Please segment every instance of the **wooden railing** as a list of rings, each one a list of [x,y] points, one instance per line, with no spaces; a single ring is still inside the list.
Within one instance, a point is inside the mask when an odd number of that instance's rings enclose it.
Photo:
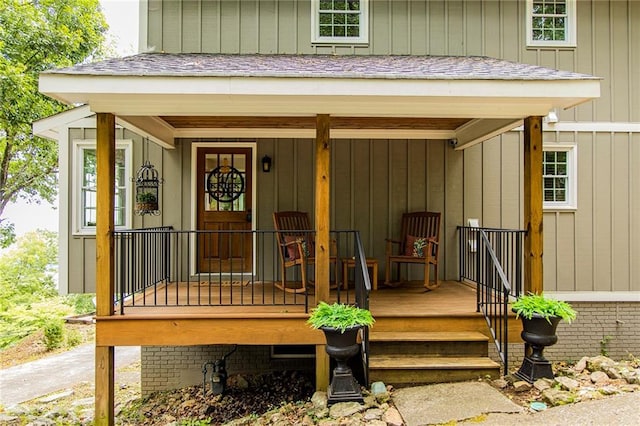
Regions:
[[[523,242],[525,231],[467,227],[458,227],[459,239],[460,279],[475,282],[477,289],[477,310],[483,314],[491,331],[493,339],[504,367],[505,376],[508,373],[508,334],[509,304],[512,299],[517,297],[523,292]]]

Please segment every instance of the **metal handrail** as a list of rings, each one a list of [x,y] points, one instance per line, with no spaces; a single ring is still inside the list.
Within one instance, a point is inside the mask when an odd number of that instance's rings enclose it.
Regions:
[[[361,308],[365,309],[369,309],[369,296],[372,288],[368,271],[364,249],[359,232],[356,232],[354,244],[355,260],[355,268],[354,277],[355,281],[356,305]],[[369,386],[369,327],[364,327],[362,331],[361,354],[365,386]]]
[[[508,339],[509,303],[511,299],[522,293],[523,237],[526,231],[489,228],[458,227],[459,234],[460,274],[460,279],[476,283],[477,291],[477,311],[482,313],[489,328],[500,358],[504,366],[504,373],[508,374]]]

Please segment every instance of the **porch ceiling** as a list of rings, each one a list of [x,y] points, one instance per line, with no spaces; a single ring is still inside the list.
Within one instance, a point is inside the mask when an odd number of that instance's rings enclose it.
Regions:
[[[157,142],[170,147],[176,137],[278,137],[315,137],[315,114],[329,114],[332,118],[331,138],[395,138],[458,139],[458,148],[471,145],[517,126],[527,116],[546,116],[550,110],[568,108],[599,96],[600,83],[597,77],[483,57],[275,55],[140,54],[140,55],[46,72],[40,76],[40,91],[67,104],[89,104],[92,111],[113,113],[120,119]]]

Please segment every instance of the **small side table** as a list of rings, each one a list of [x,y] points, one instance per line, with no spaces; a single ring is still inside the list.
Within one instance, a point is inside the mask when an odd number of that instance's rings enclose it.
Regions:
[[[373,290],[377,290],[378,280],[378,262],[376,258],[366,258],[366,267],[372,269],[372,276],[370,277],[372,281],[372,286]],[[343,283],[344,289],[348,289],[349,268],[355,268],[355,258],[343,258],[341,259],[343,271]]]

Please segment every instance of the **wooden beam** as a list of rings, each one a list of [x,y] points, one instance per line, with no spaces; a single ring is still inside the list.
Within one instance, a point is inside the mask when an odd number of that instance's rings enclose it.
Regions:
[[[115,116],[108,113],[97,113],[97,204],[96,227],[96,311],[98,316],[109,316],[113,314],[114,278],[113,232],[114,226],[115,151]],[[95,361],[95,424],[109,426],[114,425],[114,364],[113,347],[106,346],[96,346]]]
[[[115,176],[115,119],[112,114],[104,113],[97,113],[97,204],[96,227],[96,312],[98,316],[112,315],[113,310],[114,278],[114,264],[112,232],[114,228],[114,198]]]
[[[325,301],[329,298],[330,256],[329,250],[330,246],[330,157],[331,153],[330,146],[330,115],[322,114],[317,116],[316,124],[315,187],[315,223],[317,231],[315,253],[315,288],[316,304],[320,301]]]
[[[316,117],[316,146],[315,165],[316,169],[315,188],[315,222],[317,232],[315,254],[316,258],[315,269],[315,302],[327,301],[329,297],[330,263],[330,157],[330,115],[322,114]],[[316,389],[326,391],[329,385],[330,373],[330,366],[329,357],[325,350],[325,345],[316,345]]]
[[[330,359],[326,351],[326,345],[316,345],[316,390],[321,391],[327,391],[329,386],[330,370]]]
[[[94,422],[96,426],[114,426],[114,347],[110,346],[96,346],[95,351],[95,418]]]
[[[175,138],[174,133],[175,129],[160,118],[152,116],[119,116],[117,119],[117,123],[128,129],[133,131],[159,145],[167,149],[175,149]]]
[[[306,324],[307,314],[296,314],[289,318],[193,318],[181,318],[168,316],[160,318],[143,318],[133,315],[115,316],[96,319],[96,344],[103,346],[180,346],[226,344],[266,345],[293,344],[316,345],[325,343],[323,332],[311,328]]]
[[[522,124],[522,119],[475,119],[468,122],[456,129],[456,142],[455,149],[458,150],[466,149],[512,129]]]
[[[159,116],[170,128],[178,129],[190,128],[195,129],[201,128],[212,129],[235,129],[265,128],[274,129],[308,129],[312,130],[316,128],[316,118],[311,116],[295,116],[281,117],[259,116]],[[455,130],[472,120],[468,118],[441,118],[419,117],[329,117],[330,127],[334,129],[370,129],[393,130]],[[129,122],[132,117],[125,117]]]
[[[525,258],[524,273],[524,291],[540,294],[543,290],[543,186],[542,177],[543,147],[542,116],[533,116],[525,119],[524,124],[524,215],[525,227],[527,231],[524,243]]]

